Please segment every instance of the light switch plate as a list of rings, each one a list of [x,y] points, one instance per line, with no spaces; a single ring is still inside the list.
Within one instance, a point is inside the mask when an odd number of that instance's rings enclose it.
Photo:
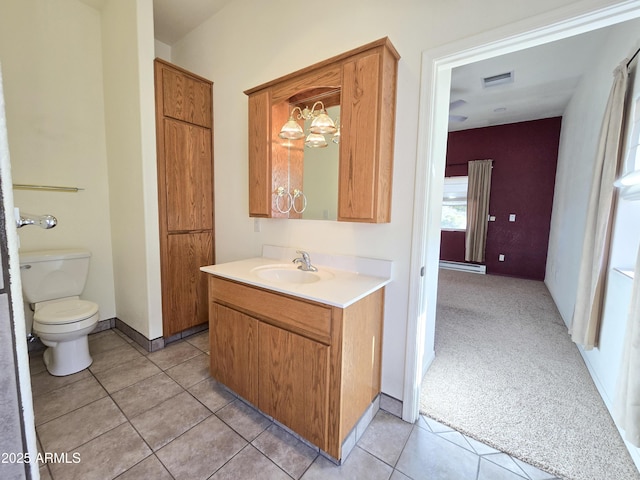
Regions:
[[[506,259],[505,258],[504,254],[499,254],[499,261],[502,262]]]
[[[516,220],[516,215],[514,214],[510,214],[509,217],[509,222],[515,222]]]

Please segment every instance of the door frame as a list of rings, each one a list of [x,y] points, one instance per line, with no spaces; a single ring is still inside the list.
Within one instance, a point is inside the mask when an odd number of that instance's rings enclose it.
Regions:
[[[422,61],[418,126],[418,134],[409,298],[402,419],[413,423],[418,419],[421,380],[435,357],[434,344],[439,261],[441,204],[446,156],[448,113],[452,68],[559,40],[640,17],[640,0],[628,0],[605,6],[596,0],[584,0],[574,4],[492,30],[488,32],[422,52]]]
[[[0,70],[0,276],[0,319],[2,323],[0,330],[0,348],[3,352],[1,360],[3,371],[0,377],[5,393],[6,404],[0,413],[8,435],[2,442],[6,452],[22,453],[36,459],[38,453],[30,375],[26,327],[19,262],[19,241],[16,224],[16,218],[6,122],[4,89],[2,75]],[[21,464],[0,464],[0,472],[8,476],[14,475],[18,478],[30,479],[35,477],[39,468],[38,462],[25,462]]]

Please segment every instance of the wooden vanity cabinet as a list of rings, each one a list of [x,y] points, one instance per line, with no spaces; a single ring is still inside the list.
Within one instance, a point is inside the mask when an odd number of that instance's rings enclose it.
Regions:
[[[383,288],[343,309],[282,294],[217,277],[209,276],[210,316],[210,372],[213,377],[233,390],[266,414],[274,418],[337,459],[341,459],[342,442],[380,391],[382,326],[384,294]]]
[[[258,362],[259,366],[259,394],[257,406],[265,413],[275,418],[314,444],[327,448],[328,430],[329,353],[330,347],[321,343],[264,322],[259,322]]]
[[[211,375],[250,402],[254,404],[258,404],[258,321],[254,318],[237,311],[216,303],[212,303],[210,316],[217,320],[210,325],[210,350],[217,353],[210,358],[210,369]]]
[[[338,189],[338,220],[375,223],[390,223],[397,72],[399,55],[387,37],[246,91],[249,98],[249,214],[255,217],[274,217],[281,216],[273,204],[274,176],[278,175],[276,158],[281,147],[277,135],[287,119],[290,108],[288,100],[301,92],[320,87],[340,88],[340,114],[341,132]]]
[[[212,136],[212,82],[202,78],[164,61],[156,59],[155,67],[158,196],[163,332],[165,338],[190,328],[207,322],[207,280],[205,275],[198,270],[200,266],[214,264],[214,214]]]

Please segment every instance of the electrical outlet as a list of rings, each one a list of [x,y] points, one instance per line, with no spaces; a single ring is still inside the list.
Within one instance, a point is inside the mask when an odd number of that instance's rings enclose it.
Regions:
[[[514,214],[510,214],[509,217],[509,222],[515,222],[516,220],[516,215]]]
[[[502,262],[506,259],[505,258],[504,254],[499,254],[499,261]]]
[[[261,231],[261,226],[260,219],[258,218],[254,218],[254,232],[258,233],[259,232]]]

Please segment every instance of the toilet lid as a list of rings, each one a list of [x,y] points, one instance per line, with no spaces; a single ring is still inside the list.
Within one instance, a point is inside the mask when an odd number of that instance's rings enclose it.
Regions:
[[[34,320],[42,324],[64,324],[76,322],[90,317],[94,315],[98,312],[98,305],[94,302],[76,299],[77,300],[66,300],[45,305],[38,309],[34,314]]]

